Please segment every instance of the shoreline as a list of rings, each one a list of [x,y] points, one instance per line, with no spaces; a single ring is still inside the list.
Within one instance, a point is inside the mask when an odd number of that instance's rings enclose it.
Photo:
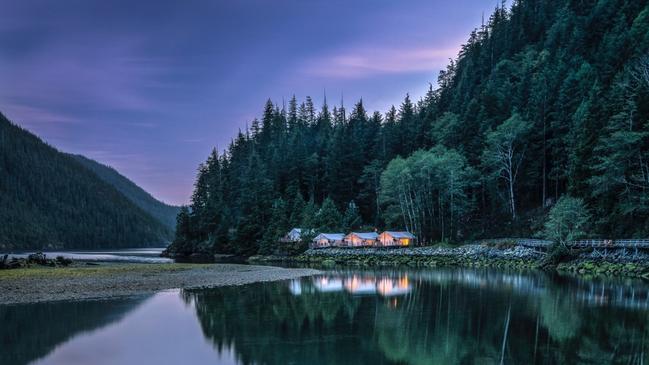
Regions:
[[[298,256],[252,256],[248,261],[253,264],[264,263],[284,263],[314,265],[328,267],[339,265],[353,267],[441,267],[485,267],[519,269],[546,270],[539,265],[546,254],[536,250],[519,246],[507,248],[486,247],[479,245],[465,245],[456,247],[427,247],[384,249],[367,248],[347,249],[334,248],[310,249]],[[629,260],[596,258],[586,252],[566,261],[549,270],[587,276],[607,276],[630,277],[649,279],[649,263],[643,260]]]
[[[105,299],[109,298],[150,294],[167,289],[191,289],[241,285],[259,282],[285,280],[318,274],[320,271],[312,269],[290,269],[271,266],[228,264],[147,264],[121,263],[103,263],[99,265],[87,266],[82,262],[77,262],[69,267],[50,267],[34,266],[27,268],[0,271],[0,305],[15,304],[23,304],[52,301]]]

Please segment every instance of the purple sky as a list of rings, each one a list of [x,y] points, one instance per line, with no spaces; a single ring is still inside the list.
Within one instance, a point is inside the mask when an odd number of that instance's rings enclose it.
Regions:
[[[188,203],[197,166],[215,145],[222,150],[239,129],[261,114],[265,100],[270,98],[279,103],[295,94],[300,100],[309,94],[320,105],[325,89],[330,103],[337,103],[343,93],[346,106],[362,97],[368,110],[386,111],[392,104],[398,105],[407,92],[417,100],[467,38],[470,31],[481,23],[483,12],[486,19],[500,0],[422,0],[404,1],[362,0],[275,0],[204,0],[182,1],[152,0],[0,0],[0,110],[14,122],[25,127],[62,151],[81,154],[112,166],[160,199],[175,204]]]

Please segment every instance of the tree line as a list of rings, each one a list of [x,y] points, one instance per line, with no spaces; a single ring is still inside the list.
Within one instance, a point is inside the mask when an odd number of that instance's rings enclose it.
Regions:
[[[244,254],[272,252],[278,237],[293,226],[331,230],[388,228],[412,230],[425,243],[511,235],[531,235],[543,229],[546,213],[564,196],[580,199],[594,219],[588,231],[593,236],[635,237],[649,234],[649,6],[646,1],[618,0],[516,0],[511,7],[498,6],[485,24],[473,31],[455,59],[439,75],[436,86],[415,102],[407,95],[398,108],[393,106],[385,113],[367,111],[361,99],[348,111],[342,102],[332,108],[326,99],[318,109],[310,97],[299,103],[294,96],[285,108],[268,101],[262,116],[237,134],[223,154],[214,151],[199,169],[190,205],[179,213],[177,235],[171,250],[179,252],[232,252]]]
[[[164,225],[121,193],[113,186],[101,178],[70,155],[58,151],[27,131],[12,123],[0,113],[0,250],[56,249],[71,248],[81,249],[123,248],[165,245],[173,238],[172,230]]]

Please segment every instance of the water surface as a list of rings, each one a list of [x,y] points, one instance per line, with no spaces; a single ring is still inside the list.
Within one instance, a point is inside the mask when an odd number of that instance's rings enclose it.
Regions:
[[[566,277],[552,277],[539,273],[460,269],[433,269],[427,270],[333,271],[324,275],[296,280],[203,290],[167,291],[150,296],[128,299],[31,304],[0,307],[1,364],[379,364],[554,364],[581,363],[642,364],[648,362],[649,286],[641,281],[625,280],[589,280]]]
[[[61,256],[75,260],[85,261],[108,262],[152,263],[172,263],[172,259],[160,257],[164,248],[136,248],[132,249],[108,250],[83,250],[49,251],[44,252],[48,258],[54,258]],[[11,253],[10,257],[25,258],[36,251],[27,251],[29,252]]]

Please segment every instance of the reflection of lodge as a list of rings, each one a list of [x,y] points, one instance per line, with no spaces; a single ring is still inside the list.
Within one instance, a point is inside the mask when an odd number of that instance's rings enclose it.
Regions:
[[[397,280],[393,280],[384,278],[378,281],[377,286],[379,293],[384,296],[394,296],[406,294],[411,290],[410,284],[407,276],[403,276]]]
[[[318,291],[325,292],[341,291],[343,288],[343,284],[341,279],[339,278],[325,276],[322,276],[314,278],[313,283],[315,287]]]
[[[364,294],[375,294],[377,291],[377,287],[375,279],[371,278],[365,278],[355,275],[350,278],[344,279],[344,286],[347,291],[353,294],[361,295]]]
[[[526,275],[515,272],[483,271],[467,269],[455,269],[453,270],[425,270],[406,273],[398,270],[386,270],[364,275],[352,270],[347,270],[338,271],[334,274],[313,279],[315,290],[323,292],[340,291],[344,290],[354,295],[375,294],[386,296],[402,295],[412,291],[412,280],[444,285],[453,284],[460,284],[471,288],[497,290],[508,290],[514,293],[527,296],[531,295],[539,297],[552,294],[553,286],[544,275]],[[631,309],[649,309],[649,285],[636,281],[625,283],[617,281],[598,281],[567,278],[562,282],[569,286],[569,291],[576,301],[593,306],[610,306]],[[296,291],[291,290],[292,294],[299,295]],[[302,293],[306,292],[302,286]]]
[[[380,277],[372,276],[364,276],[355,274],[342,278],[335,276],[320,276],[312,278],[311,283],[315,290],[321,292],[336,292],[345,291],[354,295],[371,295],[378,294],[385,297],[403,295],[408,293],[413,289],[407,275],[402,275],[396,278],[387,276]],[[300,295],[311,291],[302,284],[306,283],[299,280],[294,280],[289,283],[289,289],[292,294],[296,295]]]

